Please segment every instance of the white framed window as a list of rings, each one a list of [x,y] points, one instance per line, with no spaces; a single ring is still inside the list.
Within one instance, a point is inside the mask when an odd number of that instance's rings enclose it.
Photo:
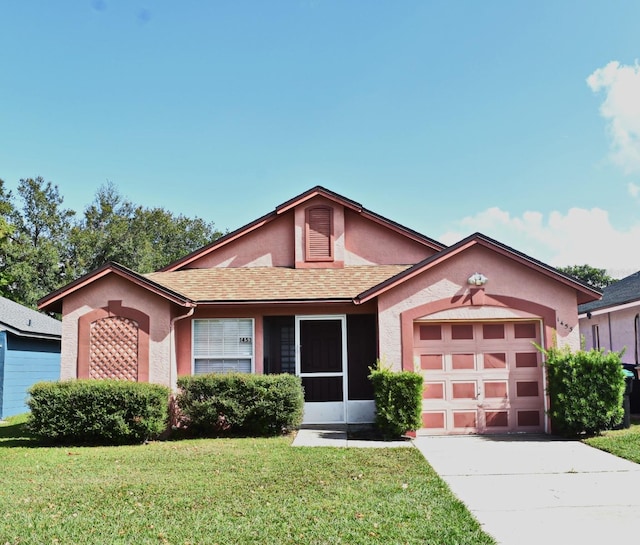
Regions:
[[[240,372],[249,373],[254,372],[254,320],[250,318],[233,318],[231,319],[199,319],[193,320],[193,351],[193,374]]]

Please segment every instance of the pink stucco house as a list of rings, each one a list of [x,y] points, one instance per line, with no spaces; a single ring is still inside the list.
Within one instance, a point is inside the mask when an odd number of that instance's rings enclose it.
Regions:
[[[305,390],[305,423],[372,423],[375,410],[368,371],[378,358],[395,369],[418,370],[424,374],[423,433],[545,432],[547,428],[544,367],[535,343],[549,347],[553,342],[579,348],[577,306],[598,299],[600,293],[546,265],[477,232],[449,247],[370,211],[349,199],[317,186],[276,207],[269,213],[159,271],[143,275],[111,262],[41,299],[39,309],[63,313],[61,378],[88,377],[149,381],[175,387],[177,376],[209,372],[294,373],[301,377]]]
[[[580,332],[584,339],[585,349],[604,349],[608,351],[624,351],[623,360],[629,364],[640,365],[640,272],[636,272],[604,288],[601,300],[580,305],[578,309]]]

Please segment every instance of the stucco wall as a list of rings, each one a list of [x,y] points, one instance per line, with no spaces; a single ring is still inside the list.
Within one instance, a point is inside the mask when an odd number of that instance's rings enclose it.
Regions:
[[[608,350],[617,352],[624,350],[622,360],[626,363],[637,363],[635,351],[635,318],[640,312],[640,305],[636,308],[628,308],[616,311],[593,315],[590,319],[586,317],[580,319],[580,334],[584,340],[584,347],[588,350],[595,347],[592,333],[594,324],[598,326],[600,343],[600,347]]]
[[[294,219],[293,212],[288,212],[253,231],[247,236],[242,236],[234,240],[190,264],[188,268],[233,267],[270,266],[281,266],[292,267],[294,263]]]
[[[345,265],[396,264],[415,264],[437,252],[392,230],[365,218],[348,209],[345,212]]]
[[[379,303],[380,355],[390,365],[399,370],[402,364],[402,346],[401,313],[439,300],[460,309],[460,319],[467,319],[471,316],[468,302],[469,288],[467,280],[473,273],[479,272],[489,278],[484,290],[488,297],[514,298],[552,309],[555,316],[554,323],[545,323],[547,334],[555,337],[559,346],[569,345],[573,350],[579,348],[579,336],[576,295],[574,290],[489,249],[475,246],[421,274],[417,277],[380,296]],[[506,319],[527,314],[509,313],[508,309],[500,309],[491,314],[494,319],[502,316]],[[545,338],[547,343],[554,339]],[[449,319],[455,317],[450,314]]]
[[[246,235],[234,240],[188,265],[192,268],[270,266],[287,267],[322,267],[381,264],[414,264],[434,254],[435,251],[394,231],[328,199],[318,196],[275,219]],[[333,209],[333,262],[305,262],[305,212],[308,208],[325,204]]]
[[[135,308],[149,316],[149,382],[167,385],[171,385],[170,369],[170,330],[171,308],[167,301],[113,274],[109,274],[86,287],[65,297],[63,305],[61,367],[61,379],[76,378],[78,357],[78,321],[81,316],[98,308],[106,307],[109,301],[122,300],[122,306]]]

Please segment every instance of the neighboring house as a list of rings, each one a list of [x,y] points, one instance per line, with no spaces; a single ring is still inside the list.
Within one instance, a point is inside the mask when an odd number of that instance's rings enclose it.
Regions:
[[[586,349],[601,348],[611,351],[619,351],[624,350],[623,361],[629,364],[640,364],[640,272],[636,272],[604,288],[601,300],[583,304],[578,307],[580,330]]]
[[[534,343],[579,346],[577,306],[597,299],[601,293],[538,261],[481,234],[474,234],[449,247],[366,209],[359,204],[322,187],[315,187],[280,205],[275,210],[155,273],[141,275],[116,263],[107,264],[41,299],[39,309],[63,313],[61,377],[112,377],[165,384],[175,388],[177,376],[214,372],[293,373],[301,377],[305,390],[305,423],[372,423],[375,409],[368,373],[378,358],[395,369],[421,370],[425,378],[423,433],[538,432],[548,430],[545,416],[544,373],[541,355]]]
[[[593,348],[608,351],[622,352],[622,361],[627,369],[633,372],[635,376],[630,397],[630,412],[636,414],[640,413],[640,383],[638,379],[640,366],[640,272],[637,272],[617,281],[603,289],[602,298],[597,301],[583,304],[578,307],[580,332],[582,339],[583,347],[588,350]]]
[[[0,419],[28,411],[26,401],[28,397],[27,390],[38,381],[58,380],[60,375],[60,358],[62,325],[60,321],[16,303],[0,296]]]

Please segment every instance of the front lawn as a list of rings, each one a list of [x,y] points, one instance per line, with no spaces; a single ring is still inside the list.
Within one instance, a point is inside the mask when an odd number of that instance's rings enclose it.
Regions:
[[[55,448],[38,447],[24,431],[18,418],[0,427],[0,544],[192,544],[427,544],[466,545],[494,543],[424,460],[417,449],[291,448],[291,437],[259,439],[217,439],[158,442],[133,447]]]
[[[615,455],[640,464],[640,421],[634,417],[630,428],[626,429],[606,431],[600,435],[586,439],[584,442],[594,447],[611,453]]]

